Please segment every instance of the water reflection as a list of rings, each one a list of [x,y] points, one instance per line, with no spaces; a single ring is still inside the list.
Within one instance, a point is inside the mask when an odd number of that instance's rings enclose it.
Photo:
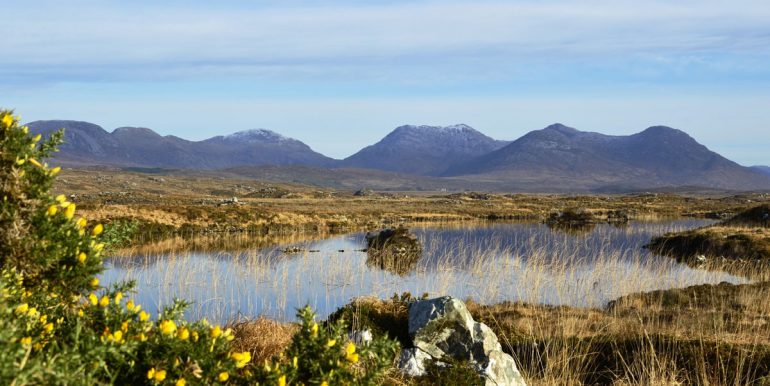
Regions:
[[[367,245],[361,233],[330,237],[302,236],[287,244],[219,251],[185,251],[180,248],[161,253],[132,253],[110,259],[102,279],[104,283],[125,279],[137,279],[139,292],[134,299],[151,309],[167,304],[176,296],[195,302],[187,317],[222,321],[242,315],[247,316],[264,315],[280,319],[292,319],[296,308],[310,304],[323,316],[358,296],[370,295],[384,298],[406,291],[416,294],[447,295],[490,303],[507,300],[601,308],[608,301],[628,293],[725,281],[737,283],[746,281],[731,275],[694,269],[666,258],[653,255],[641,248],[655,235],[706,225],[708,221],[682,220],[657,222],[633,222],[623,229],[600,223],[589,233],[578,235],[550,230],[545,224],[475,224],[463,227],[412,229],[422,248],[422,255],[414,262],[392,262],[374,259],[361,249]],[[283,252],[288,247],[295,247],[302,252],[288,254]]]

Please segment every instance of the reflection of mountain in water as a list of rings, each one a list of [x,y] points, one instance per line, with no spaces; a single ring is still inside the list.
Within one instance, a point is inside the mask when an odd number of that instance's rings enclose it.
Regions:
[[[385,270],[403,276],[408,274],[415,269],[418,261],[422,255],[422,248],[416,237],[409,233],[408,229],[402,228],[396,229],[387,229],[373,233],[367,233],[365,238],[367,242],[367,258],[366,262],[367,266]]]

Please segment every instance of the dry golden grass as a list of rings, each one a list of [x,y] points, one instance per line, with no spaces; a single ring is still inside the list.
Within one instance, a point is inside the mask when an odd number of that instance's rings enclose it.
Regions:
[[[74,199],[85,216],[98,221],[127,217],[179,227],[185,226],[221,232],[267,229],[310,229],[328,231],[355,229],[397,224],[414,224],[424,222],[451,222],[487,219],[518,219],[541,220],[554,210],[581,208],[600,216],[610,211],[626,211],[632,219],[650,219],[687,216],[701,217],[715,213],[733,213],[747,206],[770,201],[770,196],[759,194],[723,197],[683,196],[668,194],[592,195],[525,194],[453,194],[429,192],[381,193],[363,197],[355,197],[352,191],[340,191],[300,185],[269,183],[242,178],[226,178],[210,175],[194,176],[181,174],[158,176],[114,170],[106,171],[65,169],[55,188],[57,192],[76,195]],[[223,205],[223,200],[239,197],[239,205]]]
[[[261,364],[278,356],[289,346],[293,336],[298,330],[299,326],[293,323],[282,323],[261,317],[253,320],[247,320],[230,323],[228,327],[232,328],[234,333],[233,348],[234,351],[249,351],[252,356],[252,362],[256,364]]]

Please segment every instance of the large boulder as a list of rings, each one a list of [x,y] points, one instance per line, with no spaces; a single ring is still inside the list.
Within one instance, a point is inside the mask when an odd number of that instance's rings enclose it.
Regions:
[[[504,353],[497,337],[489,327],[482,323],[475,322],[463,302],[451,297],[442,297],[433,299],[417,301],[410,305],[408,320],[409,333],[412,338],[414,347],[402,351],[397,366],[406,374],[413,376],[425,375],[426,366],[432,361],[436,361],[440,364],[456,361],[465,361],[475,368],[487,385],[526,385],[512,357]]]

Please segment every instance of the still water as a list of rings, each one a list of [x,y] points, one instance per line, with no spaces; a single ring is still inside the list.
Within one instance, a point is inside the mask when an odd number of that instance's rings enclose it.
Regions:
[[[390,297],[395,293],[409,292],[416,295],[450,295],[483,303],[494,303],[507,300],[584,307],[602,307],[609,301],[627,293],[718,282],[744,283],[745,279],[724,273],[694,269],[667,258],[653,255],[642,248],[655,235],[699,227],[711,223],[703,220],[670,220],[650,222],[632,222],[623,227],[604,225],[578,231],[562,231],[537,223],[487,224],[411,229],[423,247],[422,256],[414,262],[397,266],[374,262],[365,251],[364,233],[356,233],[320,239],[309,239],[268,247],[243,248],[242,238],[238,248],[229,248],[226,241],[215,252],[178,249],[172,252],[137,253],[109,258],[101,281],[107,283],[129,279],[137,280],[137,293],[132,297],[146,309],[153,310],[168,304],[176,297],[194,302],[185,316],[191,319],[204,317],[217,322],[262,315],[281,320],[293,320],[296,308],[309,304],[323,317],[358,296]],[[297,247],[298,252],[286,253],[285,249]]]

